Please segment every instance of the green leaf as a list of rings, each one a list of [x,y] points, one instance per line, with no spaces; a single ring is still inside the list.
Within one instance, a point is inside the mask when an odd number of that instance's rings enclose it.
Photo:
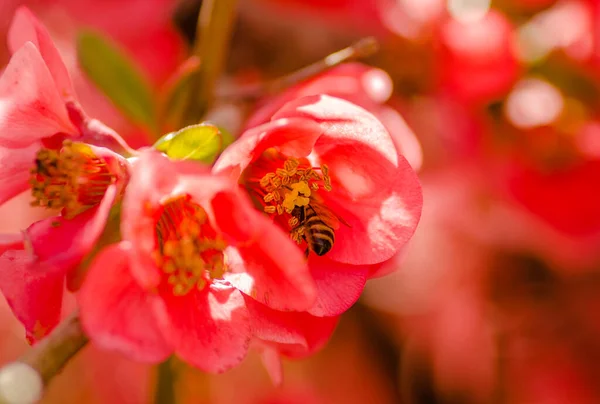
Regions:
[[[142,72],[130,58],[111,41],[100,34],[90,31],[84,31],[79,34],[77,44],[77,52],[79,63],[87,75],[111,100],[125,115],[138,124],[142,124],[156,133],[157,128],[155,108],[152,91]]]
[[[188,126],[178,131],[167,134],[157,141],[154,145],[156,149],[163,152],[172,159],[200,161],[209,164],[213,163],[221,150],[222,144],[222,137],[221,133],[217,127],[209,124],[204,123],[195,125]]]

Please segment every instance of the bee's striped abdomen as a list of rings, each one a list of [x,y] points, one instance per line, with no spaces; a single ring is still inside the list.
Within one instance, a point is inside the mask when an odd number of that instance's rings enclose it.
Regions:
[[[335,238],[334,230],[329,226],[320,218],[312,207],[308,205],[305,210],[305,219],[304,224],[306,229],[305,232],[305,236],[310,249],[318,255],[321,256],[330,251],[333,246]]]

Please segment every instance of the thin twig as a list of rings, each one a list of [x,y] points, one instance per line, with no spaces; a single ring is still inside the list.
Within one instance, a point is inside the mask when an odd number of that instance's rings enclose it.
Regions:
[[[46,337],[37,343],[18,360],[27,364],[37,371],[40,375],[45,385],[49,383],[53,377],[59,373],[70,359],[78,353],[87,343],[88,339],[83,333],[77,313],[73,313],[70,317],[66,319],[61,323]]]
[[[155,387],[154,404],[175,404],[176,402],[175,382],[176,377],[172,358],[170,358],[156,366],[157,372],[157,381]]]
[[[377,51],[379,46],[377,40],[373,37],[365,37],[350,46],[335,52],[316,62],[289,74],[268,82],[254,84],[221,91],[216,94],[217,98],[221,101],[236,100],[251,100],[271,94],[275,94],[298,83],[311,78],[335,66],[353,59],[368,57]]]
[[[238,0],[203,0],[197,24],[194,48],[194,54],[201,60],[198,72],[193,75],[190,85],[186,112],[183,116],[185,125],[196,124],[215,99],[215,86],[223,71],[228,53],[236,15]]]

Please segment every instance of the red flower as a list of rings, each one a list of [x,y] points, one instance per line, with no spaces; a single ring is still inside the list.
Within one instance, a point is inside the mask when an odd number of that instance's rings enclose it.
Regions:
[[[514,29],[504,15],[495,11],[490,11],[482,18],[475,21],[463,22],[454,19],[450,19],[442,25],[439,33],[440,51],[439,59],[441,87],[460,100],[468,104],[489,102],[506,94],[519,77],[520,67],[514,49]]]
[[[418,140],[415,135],[398,112],[385,104],[392,94],[392,80],[385,71],[358,63],[347,63],[331,69],[311,79],[292,87],[283,93],[264,102],[261,108],[256,111],[245,125],[247,129],[269,121],[275,112],[288,102],[304,96],[324,94],[347,100],[365,109],[374,115],[383,123],[399,151],[409,162],[415,170],[419,170],[422,162],[422,151]]]
[[[44,27],[25,9],[19,9],[9,33],[13,44],[19,42],[25,43],[15,53],[0,79],[0,206],[25,190],[32,189],[33,204],[56,210],[57,216],[36,222],[21,234],[0,235],[0,287],[16,315],[24,323],[29,339],[36,339],[54,327],[59,319],[65,274],[75,267],[91,249],[103,230],[111,207],[126,179],[126,160],[108,149],[72,141],[88,138],[120,142],[117,136],[98,122],[87,118],[77,107],[68,73]]]
[[[125,161],[119,156],[107,149],[79,143],[66,142],[60,150],[40,149],[32,165],[30,181],[34,204],[56,210],[57,215],[35,222],[20,234],[0,234],[0,288],[17,317],[24,325],[29,339],[35,340],[43,336],[57,324],[60,314],[65,275],[69,274],[69,280],[73,286],[78,274],[72,271],[92,249],[103,230],[112,206],[119,194],[126,179]],[[6,199],[7,193],[0,191],[0,198]]]
[[[214,172],[227,172],[237,179],[251,194],[259,205],[308,252],[310,271],[317,284],[317,303],[307,312],[320,316],[335,316],[345,311],[358,299],[370,272],[397,253],[411,237],[419,220],[422,203],[422,196],[418,178],[406,160],[398,154],[391,138],[380,122],[365,110],[343,100],[326,96],[309,96],[289,102],[273,115],[271,121],[247,131],[221,155],[214,167]]]
[[[215,176],[198,164],[184,161],[174,162],[158,152],[145,151],[133,166],[131,179],[123,201],[121,230],[123,241],[104,249],[92,264],[79,295],[82,324],[92,340],[106,348],[121,350],[141,361],[159,361],[174,353],[205,371],[221,372],[237,364],[246,355],[256,319],[247,305],[266,306],[276,310],[304,310],[314,304],[315,290],[302,254],[284,232],[255,210],[230,180],[222,176]]]

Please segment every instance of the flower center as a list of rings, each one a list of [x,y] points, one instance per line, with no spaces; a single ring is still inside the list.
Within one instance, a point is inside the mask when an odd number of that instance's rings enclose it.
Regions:
[[[277,213],[279,215],[286,213],[291,214],[295,207],[307,206],[310,203],[315,203],[311,199],[311,195],[314,199],[313,193],[321,188],[331,191],[331,184],[327,165],[322,165],[318,168],[313,168],[310,164],[307,159],[299,159],[292,157],[288,157],[284,162],[282,168],[278,168],[273,172],[266,172],[259,181],[260,190],[259,191],[265,204],[264,211],[271,214]]]
[[[108,166],[104,160],[96,156],[90,147],[82,143],[78,143],[66,140],[60,150],[56,150],[43,148],[38,151],[35,161],[35,166],[30,171],[30,181],[33,197],[32,206],[40,206],[55,209],[63,209],[63,213],[66,218],[71,218],[100,203],[108,187],[116,181],[116,176],[110,172]]]
[[[334,228],[338,225],[338,220],[324,205],[317,192],[322,188],[328,191],[332,189],[328,166],[323,164],[319,167],[313,167],[307,158],[297,158],[285,156],[273,150],[268,150],[252,167],[247,179],[252,190],[263,199],[261,203],[265,212],[274,215],[286,218],[289,227],[290,237],[299,244],[306,242],[307,248],[319,255],[327,253],[333,245],[334,239]],[[271,167],[281,165],[273,171]]]
[[[214,279],[220,279],[226,271],[223,252],[226,246],[208,222],[206,211],[200,206],[192,201],[190,195],[183,195],[167,201],[163,206],[155,228],[156,238],[158,247],[153,257],[157,265],[165,273],[167,281],[172,287],[173,295],[182,296],[187,294],[195,288],[201,290]]]

